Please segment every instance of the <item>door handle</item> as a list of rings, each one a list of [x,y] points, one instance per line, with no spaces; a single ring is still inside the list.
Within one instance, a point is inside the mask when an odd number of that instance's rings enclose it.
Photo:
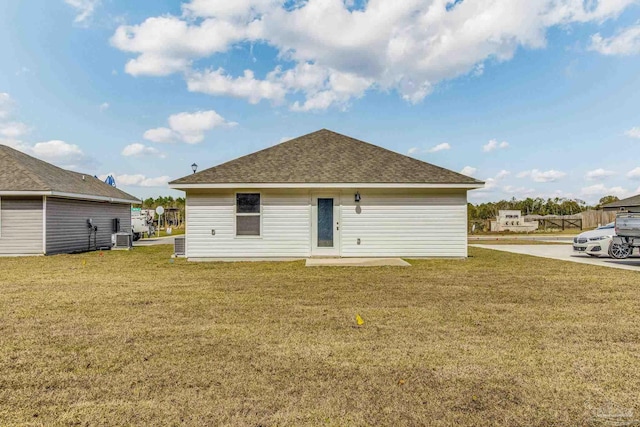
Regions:
[[[339,222],[337,222],[336,225],[336,230],[339,231]]]

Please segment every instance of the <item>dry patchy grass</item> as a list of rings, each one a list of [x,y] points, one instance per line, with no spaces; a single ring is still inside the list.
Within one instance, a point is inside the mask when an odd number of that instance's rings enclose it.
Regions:
[[[169,260],[169,245],[124,252],[0,260],[0,425],[421,425],[582,425],[640,418],[640,309],[637,273],[472,248],[470,260],[412,260],[413,267],[305,268],[303,263],[192,263]],[[366,320],[360,328],[355,325],[356,312]]]

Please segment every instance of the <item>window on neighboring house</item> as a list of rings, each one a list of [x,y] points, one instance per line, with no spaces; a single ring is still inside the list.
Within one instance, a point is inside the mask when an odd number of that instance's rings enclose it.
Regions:
[[[236,236],[261,236],[261,195],[258,193],[236,193]]]

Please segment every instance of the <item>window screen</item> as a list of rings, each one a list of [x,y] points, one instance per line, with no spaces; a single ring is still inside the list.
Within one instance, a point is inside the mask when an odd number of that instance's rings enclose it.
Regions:
[[[236,236],[261,236],[261,201],[259,193],[238,193],[236,196]]]

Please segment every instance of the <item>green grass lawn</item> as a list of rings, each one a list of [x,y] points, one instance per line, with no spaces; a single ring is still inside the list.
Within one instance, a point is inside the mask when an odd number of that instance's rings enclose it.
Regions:
[[[612,421],[640,420],[640,297],[638,273],[472,248],[468,260],[412,260],[413,267],[348,267],[304,268],[304,263],[192,263],[170,259],[171,245],[122,251],[0,260],[0,426],[103,425],[294,425],[604,425]],[[355,324],[356,313],[364,319],[362,327]]]

